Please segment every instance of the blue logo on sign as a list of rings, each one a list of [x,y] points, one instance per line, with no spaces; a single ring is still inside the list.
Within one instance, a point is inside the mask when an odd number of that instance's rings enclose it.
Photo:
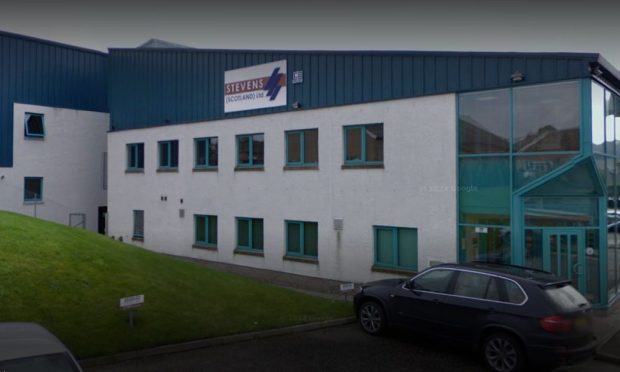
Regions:
[[[266,85],[263,89],[267,92],[266,96],[270,97],[270,101],[275,100],[281,88],[279,82],[284,74],[279,73],[280,67],[274,69]]]

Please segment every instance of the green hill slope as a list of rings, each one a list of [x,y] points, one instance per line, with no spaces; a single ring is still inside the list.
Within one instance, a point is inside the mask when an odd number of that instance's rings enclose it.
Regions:
[[[189,340],[264,329],[352,315],[350,304],[316,298],[280,288],[261,284],[229,274],[211,270],[199,265],[143,250],[82,229],[72,228],[16,214],[0,211],[0,321],[33,321],[41,323],[57,334],[79,358],[103,355]],[[145,294],[145,305],[137,311],[135,328],[128,327],[127,314],[119,309],[119,298],[138,294]]]

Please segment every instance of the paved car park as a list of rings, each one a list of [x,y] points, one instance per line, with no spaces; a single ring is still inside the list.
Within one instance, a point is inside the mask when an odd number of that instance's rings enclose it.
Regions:
[[[386,337],[376,337],[365,334],[357,323],[303,332],[296,332],[291,334],[200,348],[181,352],[169,353],[133,359],[118,363],[86,368],[85,371],[201,371],[205,370],[234,371],[250,369],[260,371],[274,370],[291,371],[339,371],[358,370],[363,371],[386,370],[398,371],[402,370],[441,371],[452,369],[460,371],[486,371],[483,362],[476,354],[458,344],[453,345],[437,341],[404,331],[389,332]],[[343,297],[338,291],[338,282],[316,279],[308,280],[304,277],[262,270],[217,264],[212,267],[240,274],[257,280],[288,287],[331,298]],[[614,335],[620,323],[620,305],[605,312],[596,312],[594,319],[595,332],[601,341],[605,341]],[[574,372],[603,372],[620,371],[620,365],[598,360],[590,360],[577,366],[560,368],[559,371]]]
[[[312,331],[210,347],[172,354],[167,354],[132,360],[112,365],[88,368],[84,371],[100,372],[159,371],[284,371],[412,371],[444,372],[448,371],[471,372],[486,371],[482,361],[477,355],[457,345],[452,345],[417,336],[408,332],[392,332],[384,337],[376,337],[365,334],[356,323],[345,325]],[[605,372],[620,371],[620,366],[595,360],[591,360],[585,364],[557,370],[564,372]]]

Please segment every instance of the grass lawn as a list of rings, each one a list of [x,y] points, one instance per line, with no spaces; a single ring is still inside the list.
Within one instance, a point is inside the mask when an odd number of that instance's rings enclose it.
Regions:
[[[34,321],[42,324],[53,332],[80,358],[91,357],[197,339],[273,328],[352,315],[350,303],[326,300],[263,284],[230,274],[212,270],[199,265],[143,250],[82,229],[73,228],[11,213],[0,211],[0,321]],[[145,305],[136,311],[136,325],[131,329],[127,323],[127,314],[119,309],[119,298],[137,294],[145,294]]]

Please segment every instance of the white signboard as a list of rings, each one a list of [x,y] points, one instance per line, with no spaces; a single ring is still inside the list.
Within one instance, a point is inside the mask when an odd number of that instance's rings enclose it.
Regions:
[[[135,295],[137,296],[133,296],[120,299],[120,307],[123,309],[129,309],[139,307],[143,305],[144,303],[144,295]]]
[[[225,71],[224,82],[224,112],[226,113],[256,109],[283,106],[287,105],[287,60],[278,61],[229,71]]]
[[[340,291],[343,292],[350,291],[354,290],[355,286],[354,283],[342,283],[344,284],[340,284]]]

